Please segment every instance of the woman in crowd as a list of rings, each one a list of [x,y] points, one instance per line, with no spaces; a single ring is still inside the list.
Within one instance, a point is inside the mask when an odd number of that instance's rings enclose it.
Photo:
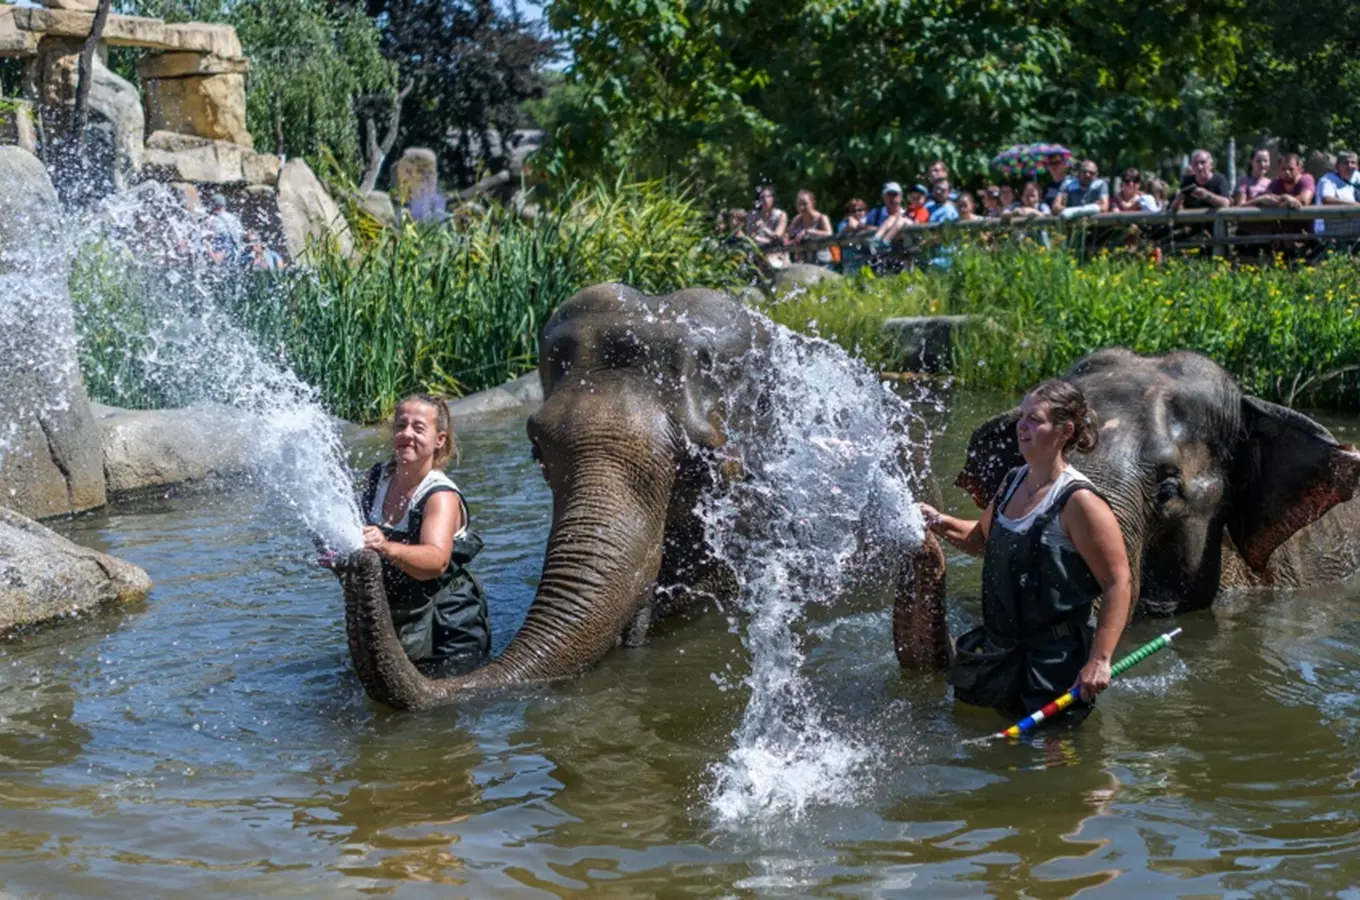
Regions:
[[[979,218],[972,195],[961,190],[955,203],[958,214],[958,221],[973,221]]]
[[[1268,174],[1272,161],[1270,150],[1262,146],[1253,152],[1250,167],[1250,173],[1239,178],[1233,193],[1233,206],[1245,206],[1266,192],[1271,180]]]
[[[810,191],[805,189],[798,192],[796,203],[798,212],[789,223],[787,231],[787,243],[798,244],[803,242],[833,236],[829,217],[815,209],[815,195]]]
[[[1138,169],[1131,167],[1122,172],[1118,193],[1111,200],[1111,212],[1126,213],[1151,212],[1160,212],[1161,206],[1153,196],[1141,191],[1142,176]]]
[[[485,595],[466,567],[482,548],[481,539],[469,529],[467,507],[455,483],[442,471],[454,457],[454,437],[447,404],[438,398],[419,394],[408,397],[397,406],[392,425],[392,458],[369,469],[361,503],[364,547],[375,550],[382,559],[383,582],[395,629],[408,658],[442,676],[469,671],[482,663],[490,650],[490,628]]]
[[[1089,703],[1110,684],[1111,660],[1127,620],[1132,599],[1132,578],[1122,536],[1111,507],[1069,460],[1071,452],[1091,452],[1099,438],[1095,417],[1080,390],[1065,380],[1049,380],[1038,385],[1025,396],[1015,431],[1025,465],[1009,472],[979,521],[946,516],[924,503],[921,507],[928,528],[968,554],[983,556],[982,593],[983,624],[959,637],[950,677],[956,700],[991,707],[1012,718],[1034,712],[1071,687],[1079,685],[1082,702],[1077,711],[1089,711]],[[1096,628],[1091,625],[1096,598],[1102,598]]]
[[[762,249],[767,250],[777,249],[783,246],[788,225],[788,218],[784,211],[776,207],[776,194],[772,185],[761,186],[757,193],[757,204],[747,220],[748,230],[755,243]]]
[[[844,217],[838,225],[836,234],[852,234],[870,227],[866,224],[867,203],[861,198],[852,198],[846,205],[844,211]]]
[[[1042,192],[1037,182],[1031,181],[1026,183],[1022,189],[1019,201],[1003,213],[1003,219],[1026,219],[1050,214],[1051,210],[1047,204],[1042,201]]]

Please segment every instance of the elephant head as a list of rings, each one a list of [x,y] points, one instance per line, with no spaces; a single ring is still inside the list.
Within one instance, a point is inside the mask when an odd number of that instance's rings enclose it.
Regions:
[[[545,324],[541,335],[539,371],[546,399],[527,423],[528,437],[553,495],[552,523],[539,588],[522,627],[501,656],[469,675],[428,680],[404,657],[387,612],[378,560],[371,551],[359,551],[341,566],[350,643],[357,671],[372,697],[397,708],[414,709],[455,701],[461,693],[476,687],[573,676],[598,662],[636,621],[646,622],[656,584],[702,585],[707,576],[701,526],[694,511],[701,493],[722,477],[731,379],[740,377],[733,363],[767,336],[740,304],[715,291],[689,290],[654,298],[622,285],[606,284],[585,289],[563,304]]]
[[[1109,500],[1123,531],[1134,576],[1138,611],[1161,616],[1210,605],[1225,579],[1223,562],[1225,549],[1234,549],[1257,581],[1269,581],[1269,562],[1275,549],[1352,495],[1360,478],[1360,454],[1339,444],[1327,430],[1304,415],[1241,393],[1233,379],[1213,361],[1188,351],[1147,358],[1122,349],[1106,349],[1079,360],[1064,377],[1082,389],[1098,420],[1100,440],[1094,451],[1071,460]],[[980,507],[993,498],[1004,472],[1022,463],[1013,429],[1019,411],[1010,411],[994,418],[975,430],[957,485],[969,492]]]

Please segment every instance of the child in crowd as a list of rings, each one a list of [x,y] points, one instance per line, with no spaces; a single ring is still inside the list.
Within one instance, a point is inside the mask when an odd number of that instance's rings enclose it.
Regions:
[[[438,398],[416,393],[399,403],[392,421],[392,460],[372,466],[367,475],[361,503],[364,547],[375,550],[382,559],[383,581],[394,625],[409,660],[428,664],[438,676],[467,672],[481,664],[490,650],[490,627],[484,590],[465,568],[482,548],[482,541],[469,527],[467,506],[455,483],[442,471],[454,457],[454,436],[447,404]]]

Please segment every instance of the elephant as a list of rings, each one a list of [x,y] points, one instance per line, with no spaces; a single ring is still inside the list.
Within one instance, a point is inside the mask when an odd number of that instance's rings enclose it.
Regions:
[[[524,623],[501,655],[473,672],[448,678],[427,678],[408,661],[396,639],[383,593],[379,558],[371,551],[359,550],[337,566],[345,594],[347,635],[356,670],[371,698],[397,709],[421,709],[455,702],[472,689],[571,677],[597,664],[615,645],[641,643],[654,619],[703,608],[707,603],[730,604],[740,589],[732,569],[711,555],[698,506],[736,480],[757,477],[774,423],[776,386],[767,355],[776,327],[724,293],[694,288],[654,298],[624,285],[604,284],[585,289],[561,305],[541,328],[539,370],[544,402],[527,420],[527,435],[553,496],[551,525],[540,583]],[[914,545],[878,555],[895,592],[922,592],[929,572],[912,568]]]
[[[1082,390],[1099,423],[1099,444],[1090,454],[1073,454],[1072,462],[1110,503],[1123,534],[1133,576],[1134,615],[1168,616],[1209,607],[1221,589],[1260,586],[1300,588],[1344,578],[1360,568],[1359,533],[1360,501],[1351,501],[1360,478],[1360,452],[1341,444],[1322,426],[1300,413],[1244,394],[1230,375],[1209,358],[1187,350],[1149,357],[1116,347],[1097,351],[1076,362],[1064,377]],[[955,482],[982,509],[992,500],[1006,472],[1023,463],[1015,437],[1019,409],[1001,413],[977,428],[971,437],[963,469]],[[938,627],[927,611],[897,608],[894,617],[915,640],[940,640]]]

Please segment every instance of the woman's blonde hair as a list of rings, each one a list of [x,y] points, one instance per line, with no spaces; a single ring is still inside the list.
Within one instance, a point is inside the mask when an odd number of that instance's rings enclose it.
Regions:
[[[424,393],[413,393],[405,397],[398,403],[397,408],[409,402],[414,402],[429,406],[435,411],[435,424],[437,431],[446,434],[447,439],[443,447],[436,449],[433,459],[433,468],[443,470],[457,457],[457,445],[447,400],[441,397]]]

